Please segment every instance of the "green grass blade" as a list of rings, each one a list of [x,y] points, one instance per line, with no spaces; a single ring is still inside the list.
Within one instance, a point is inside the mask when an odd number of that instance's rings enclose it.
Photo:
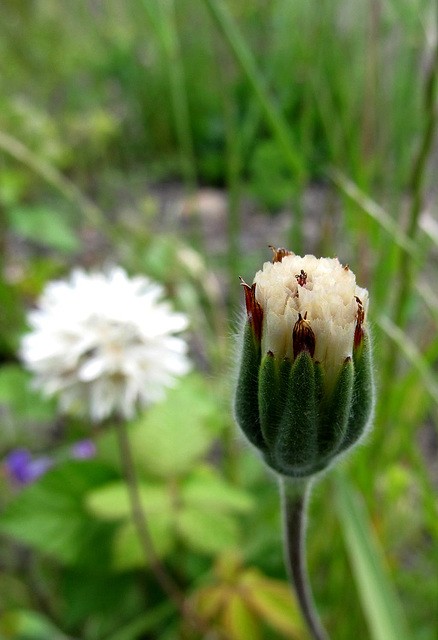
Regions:
[[[217,0],[204,0],[214,20],[228,43],[236,60],[246,77],[259,102],[267,122],[283,154],[285,160],[292,171],[302,177],[305,171],[303,158],[292,139],[288,124],[281,114],[273,104],[263,80],[260,76],[253,56],[225,4]]]
[[[104,234],[109,236],[108,226],[107,221],[102,211],[86,196],[81,191],[78,187],[54,167],[32,151],[17,139],[0,130],[0,148],[11,156],[28,167],[47,182],[55,188],[68,200],[78,207],[91,224]]]
[[[422,379],[425,387],[435,404],[438,404],[438,380],[436,375],[425,358],[413,342],[405,332],[394,324],[387,316],[381,315],[375,319],[377,323],[390,339],[394,342],[406,359],[416,370]]]
[[[173,613],[174,609],[173,604],[165,600],[162,604],[143,614],[142,614],[123,626],[123,627],[107,636],[104,640],[134,640],[141,635],[151,631],[160,625]]]
[[[158,36],[163,54],[166,58],[172,109],[175,128],[181,154],[181,167],[188,192],[192,191],[196,188],[197,178],[196,162],[186,86],[185,74],[182,54],[177,26],[177,17],[175,11],[174,0],[163,3],[159,3],[143,0],[143,6]]]
[[[407,629],[401,604],[388,578],[385,568],[385,561],[374,534],[364,506],[359,496],[342,475],[338,474],[336,482],[336,502],[339,519],[355,579],[365,616],[367,620],[371,640],[407,640],[410,636]]]
[[[391,237],[394,242],[415,260],[417,260],[419,250],[415,242],[405,234],[387,212],[358,188],[356,184],[350,180],[341,172],[335,169],[329,170],[329,175],[333,181],[342,192],[352,200],[370,217],[377,222],[380,227]]]

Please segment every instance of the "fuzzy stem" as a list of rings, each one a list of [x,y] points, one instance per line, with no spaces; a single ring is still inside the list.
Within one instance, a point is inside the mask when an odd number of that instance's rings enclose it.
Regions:
[[[310,491],[310,481],[306,480],[300,481],[293,481],[281,477],[280,482],[284,523],[284,539],[285,561],[290,580],[294,588],[299,605],[312,637],[315,640],[330,640],[320,621],[313,599],[308,577],[305,553],[305,526],[308,498]]]

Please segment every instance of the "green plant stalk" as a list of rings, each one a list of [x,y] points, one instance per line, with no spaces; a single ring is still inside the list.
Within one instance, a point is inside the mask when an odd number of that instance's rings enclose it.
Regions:
[[[150,565],[160,585],[170,598],[183,613],[185,610],[184,599],[178,587],[162,565],[156,553],[141,500],[138,481],[126,426],[121,420],[116,419],[116,429],[121,462],[127,484],[131,507],[132,518],[135,525],[146,562]]]
[[[157,581],[163,590],[179,611],[188,628],[204,633],[208,630],[206,623],[197,616],[185,599],[178,585],[162,564],[155,550],[154,544],[150,534],[146,514],[143,507],[139,490],[139,485],[126,426],[121,419],[116,419],[116,429],[121,462],[127,485],[131,507],[132,518],[146,562],[150,566]]]
[[[437,109],[436,102],[438,67],[438,42],[435,47],[433,58],[426,78],[424,92],[424,113],[426,122],[418,152],[413,164],[409,187],[412,200],[409,216],[407,236],[414,241],[418,230],[418,223],[424,199],[424,187],[425,171],[435,135],[437,118]],[[401,328],[405,325],[409,295],[413,282],[413,267],[411,255],[403,255],[400,264],[400,286],[396,302],[394,318],[395,324]],[[390,356],[389,361],[393,361]]]
[[[414,241],[418,231],[418,223],[424,199],[424,180],[427,163],[436,131],[437,111],[436,101],[438,68],[438,42],[435,46],[433,58],[426,78],[424,92],[424,113],[426,122],[417,155],[413,163],[410,181],[408,186],[411,197],[411,205],[409,215],[409,221],[406,235],[410,241]],[[402,251],[400,256],[398,293],[395,300],[393,321],[395,326],[402,330],[406,326],[410,293],[414,284],[415,261],[409,252]],[[381,395],[385,396],[388,391],[399,361],[400,352],[396,341],[391,341],[388,348],[385,371],[383,378],[384,384]]]
[[[284,521],[284,539],[285,561],[288,571],[290,580],[296,593],[297,600],[312,637],[315,640],[330,640],[321,623],[313,599],[308,577],[305,548],[305,529],[308,500],[311,484],[310,480],[296,480],[280,477],[280,489],[282,497],[282,506]]]

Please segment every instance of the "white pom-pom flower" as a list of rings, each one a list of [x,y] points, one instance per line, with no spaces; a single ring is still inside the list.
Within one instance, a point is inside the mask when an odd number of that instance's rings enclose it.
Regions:
[[[36,309],[29,313],[28,322],[32,330],[22,340],[20,352],[25,366],[35,374],[35,385],[48,395],[58,395],[62,409],[85,412],[95,421],[100,421],[115,413],[130,419],[138,407],[150,405],[164,396],[165,388],[174,385],[176,377],[186,374],[190,368],[186,342],[176,334],[187,328],[188,322],[184,314],[174,312],[168,302],[163,300],[164,289],[144,276],[130,278],[122,268],[114,267],[103,273],[88,273],[80,269],[74,270],[68,280],[51,282],[45,287]]]
[[[285,250],[274,250],[274,263],[266,262],[261,270],[257,272],[254,279],[255,287],[255,298],[263,311],[262,353],[272,352],[276,357],[294,359],[294,332],[296,338],[298,319],[302,321],[302,329],[313,333],[314,341],[314,360],[322,364],[329,381],[335,379],[340,368],[347,358],[352,356],[356,327],[363,323],[368,307],[368,291],[357,286],[354,273],[348,267],[343,267],[337,258],[317,258],[313,255],[299,256]]]

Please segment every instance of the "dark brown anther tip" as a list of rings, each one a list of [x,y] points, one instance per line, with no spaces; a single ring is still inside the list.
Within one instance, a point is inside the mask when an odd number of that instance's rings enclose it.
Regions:
[[[266,355],[270,357],[274,357],[274,353],[270,350],[268,350]]]
[[[297,322],[295,323],[293,331],[293,348],[294,358],[296,359],[301,352],[308,352],[311,357],[313,358],[315,350],[315,336],[309,322],[304,317],[304,320],[299,312]],[[307,318],[307,312],[305,316]]]
[[[355,296],[355,299],[357,303],[356,322],[354,337],[354,347],[357,348],[361,345],[363,338],[363,326],[365,315],[363,304],[359,297]]]
[[[350,271],[349,265],[348,264],[344,267],[344,271],[348,272],[349,271]]]
[[[255,295],[256,283],[254,283],[250,286],[239,276],[242,286],[244,287],[246,308],[248,319],[253,329],[254,333],[259,343],[261,340],[262,327],[263,317],[263,310],[257,301]]]
[[[281,262],[284,257],[288,255],[294,255],[294,253],[284,248],[276,248],[272,245],[268,245],[268,246],[273,252],[273,263],[280,262]]]
[[[300,274],[296,274],[295,277],[296,278],[298,283],[301,287],[305,285],[307,281],[307,273],[302,269],[301,268]]]
[[[352,361],[352,360],[351,356],[349,356],[345,358],[344,363],[345,364]]]

